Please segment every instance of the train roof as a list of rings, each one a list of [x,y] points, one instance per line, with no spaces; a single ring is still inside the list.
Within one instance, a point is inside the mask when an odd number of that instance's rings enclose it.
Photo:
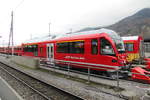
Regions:
[[[97,34],[98,35],[102,33],[106,33],[112,37],[114,36],[114,38],[117,34],[115,31],[103,28],[102,29],[96,30],[86,31],[80,32],[76,32],[69,34],[62,34],[54,36],[49,36],[51,37],[48,36],[37,38],[32,39],[24,42],[23,44],[28,44],[32,43],[30,44],[35,43],[46,42],[56,40],[66,40],[64,39],[68,40],[69,39],[84,38],[79,36],[82,35],[87,35],[87,37],[92,36],[92,34]]]
[[[24,42],[23,43],[23,44],[30,43],[35,43],[47,41],[51,40],[55,38],[54,34],[53,36],[48,36],[38,37],[32,38],[34,39],[27,40]]]
[[[65,37],[79,35],[85,35],[90,34],[103,33],[109,33],[107,34],[117,33],[115,31],[103,28],[98,30],[85,31],[81,32],[77,32],[70,34],[66,34],[68,35],[63,37]]]
[[[128,36],[124,37],[120,37],[124,40],[137,40],[141,37],[139,36]]]
[[[95,30],[80,32],[78,32],[70,34],[68,34],[65,36],[60,37],[56,37],[55,40],[64,40],[67,39],[65,40],[74,39],[79,39],[86,38],[90,38],[98,36],[103,33],[105,33],[109,35],[110,37],[114,38],[118,36],[118,35],[115,31],[107,29],[101,28],[103,29]]]

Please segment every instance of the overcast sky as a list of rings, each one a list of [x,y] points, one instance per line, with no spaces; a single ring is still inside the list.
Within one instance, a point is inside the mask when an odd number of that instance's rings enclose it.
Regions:
[[[10,31],[11,13],[12,9],[14,12],[14,37],[15,43],[20,43],[31,38],[31,33],[33,37],[37,37],[41,35],[47,35],[49,31],[49,23],[51,23],[51,34],[60,34],[68,32],[69,32],[71,28],[73,31],[79,30],[83,28],[88,27],[103,26],[110,25],[122,19],[135,13],[141,9],[143,8],[150,7],[150,0],[1,0],[0,3],[0,36],[2,36],[2,38],[0,38],[0,44],[4,44],[2,43],[8,41],[8,36]]]

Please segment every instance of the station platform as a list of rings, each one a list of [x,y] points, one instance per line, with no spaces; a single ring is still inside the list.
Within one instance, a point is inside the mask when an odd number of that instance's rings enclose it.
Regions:
[[[120,90],[118,92],[117,87],[117,83],[115,80],[111,80],[100,78],[95,77],[91,76],[90,79],[90,83],[87,83],[87,80],[84,80],[88,78],[88,76],[87,75],[83,75],[75,73],[70,73],[71,76],[69,79],[68,76],[63,74],[68,72],[57,70],[56,68],[54,71],[54,69],[41,66],[37,69],[30,68],[16,64],[11,61],[11,59],[1,56],[0,57],[0,61],[8,65],[25,73],[29,75],[46,83],[63,90],[72,94],[80,97],[86,100],[124,100],[114,95],[118,95],[129,98],[131,100],[136,100],[144,96],[149,88],[150,88],[150,85],[146,84],[138,84],[135,82],[130,82],[121,80],[119,83]],[[71,77],[73,76],[75,76],[79,78]]]
[[[6,81],[2,78],[0,76],[0,100],[22,100],[24,99],[20,96],[19,95]]]

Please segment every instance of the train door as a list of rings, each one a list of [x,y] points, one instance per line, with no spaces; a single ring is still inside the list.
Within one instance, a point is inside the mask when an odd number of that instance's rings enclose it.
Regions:
[[[32,49],[33,47],[33,52],[34,56],[38,56],[38,45],[33,45]]]
[[[54,59],[54,44],[53,43],[49,43],[48,45],[47,43],[47,60],[49,61],[53,61]]]

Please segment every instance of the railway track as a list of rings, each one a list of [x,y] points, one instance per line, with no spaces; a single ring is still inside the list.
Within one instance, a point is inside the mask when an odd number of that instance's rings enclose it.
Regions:
[[[46,94],[46,96],[45,93],[43,94],[43,92],[42,92],[38,90],[40,92],[41,92],[40,95],[42,94],[43,96],[45,95],[45,97],[44,98],[46,97],[46,99],[43,99],[42,100],[83,100],[83,98],[77,97],[69,93],[66,93],[70,95],[71,95],[71,99],[70,98],[69,96],[69,98],[65,96],[61,97],[61,95],[59,99],[58,94],[56,98],[55,97],[55,96],[50,97],[52,96]],[[108,92],[101,90],[99,90],[99,92],[105,95],[115,97],[113,98],[118,98],[114,100],[128,100],[128,97],[125,97],[119,94],[112,94]],[[17,71],[18,74],[18,71],[18,70],[11,67],[8,67],[10,66],[2,62],[0,62],[0,69],[1,71],[1,68],[4,68],[2,67],[1,66],[5,66],[5,68],[4,69],[8,71],[11,69],[12,70],[13,70]],[[33,78],[32,77],[25,74],[25,76],[26,78],[26,76],[32,78],[30,79],[28,80],[31,80]],[[12,74],[14,73],[16,77],[17,76],[18,78],[19,75],[14,72]],[[19,73],[23,74],[25,73],[23,73],[19,71]],[[65,91],[61,90],[59,90],[63,92]],[[25,82],[25,78],[24,78],[23,79]],[[31,100],[35,100],[33,99],[28,99]],[[34,79],[38,81],[40,80]],[[42,84],[46,84],[44,83],[42,82]],[[48,87],[52,87],[50,86],[48,85]],[[30,83],[33,84],[35,83]],[[56,94],[58,93],[53,93]],[[54,88],[56,88],[55,86]],[[54,97],[54,99],[52,98]],[[37,98],[36,100],[38,100]],[[37,85],[36,86],[37,88]]]
[[[24,93],[20,94],[22,93],[19,94],[23,96],[24,100],[25,99],[32,100],[82,100],[82,98],[80,98],[64,91],[57,88],[49,85],[38,80],[34,78],[19,71],[0,62],[0,70],[2,75],[3,73],[2,77],[3,76],[9,75],[9,79],[11,79],[7,81],[9,81],[13,79],[16,86],[17,85],[21,86],[21,89],[23,86],[25,90],[23,91],[23,88],[22,90]],[[29,92],[27,93],[25,93],[25,92]],[[30,91],[25,91],[28,90]],[[4,78],[6,78],[5,76]],[[23,95],[22,94],[25,94]]]

